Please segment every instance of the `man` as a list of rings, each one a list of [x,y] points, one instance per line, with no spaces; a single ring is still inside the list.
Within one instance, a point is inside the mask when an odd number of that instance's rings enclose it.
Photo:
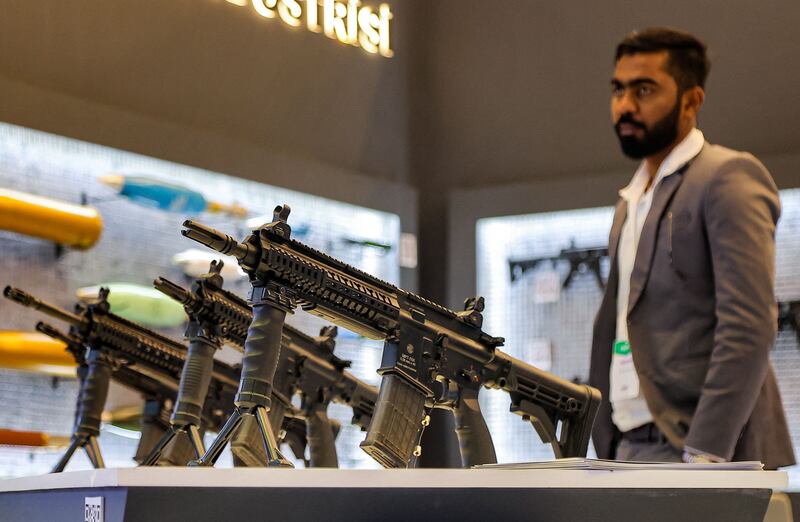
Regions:
[[[774,296],[774,230],[781,210],[776,187],[766,168],[751,155],[707,143],[695,122],[704,98],[704,84],[710,67],[704,44],[690,34],[666,28],[653,28],[630,34],[617,47],[611,99],[612,119],[624,154],[642,160],[630,184],[621,190],[609,239],[611,268],[607,287],[594,327],[590,381],[603,392],[603,402],[592,433],[598,457],[624,460],[691,461],[760,460],[769,469],[794,464],[794,456],[776,381],[768,356],[776,331],[776,306]]]

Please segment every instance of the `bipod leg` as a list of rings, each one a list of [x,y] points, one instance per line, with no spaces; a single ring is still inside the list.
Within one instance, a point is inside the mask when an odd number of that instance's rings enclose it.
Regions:
[[[89,435],[84,446],[84,448],[90,461],[95,469],[100,469],[105,468],[104,462],[96,436],[92,435]]]
[[[221,430],[212,444],[208,449],[203,456],[198,459],[189,462],[189,466],[213,466],[237,429],[243,420],[243,413],[237,408],[236,408]]]
[[[71,442],[67,449],[59,460],[53,468],[51,473],[59,473],[63,471],[73,455],[76,450],[84,445],[85,441],[82,437],[76,437],[73,437]]]
[[[177,434],[178,430],[174,427],[170,427],[170,429],[166,431],[144,460],[142,461],[141,466],[155,466],[158,462],[163,451]]]
[[[197,458],[203,457],[206,451],[204,446],[203,441],[198,428],[195,424],[189,424],[185,429],[194,450]]]
[[[266,408],[260,404],[251,409],[249,413],[253,414],[256,418],[260,430],[262,435],[267,458],[267,465],[271,467],[294,467],[292,463],[285,458],[280,451],[269,421]]]

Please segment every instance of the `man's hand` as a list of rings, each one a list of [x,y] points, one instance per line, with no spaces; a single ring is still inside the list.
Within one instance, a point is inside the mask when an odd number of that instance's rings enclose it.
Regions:
[[[695,450],[692,448],[685,447],[682,456],[682,460],[686,463],[692,463],[703,464],[719,462],[725,462],[725,459],[706,453]]]

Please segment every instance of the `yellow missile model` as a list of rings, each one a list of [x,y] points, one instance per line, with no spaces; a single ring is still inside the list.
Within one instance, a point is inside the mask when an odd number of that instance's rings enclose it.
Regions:
[[[0,331],[0,367],[48,374],[54,376],[76,378],[76,363],[74,357],[66,351],[66,345],[38,332],[10,331]]]
[[[0,188],[0,229],[2,229],[48,240],[78,249],[89,249],[99,240],[103,227],[102,219],[98,211],[92,207],[73,204],[40,196]]]
[[[0,429],[0,445],[24,446],[31,447],[56,447],[65,446],[70,443],[68,437],[53,435],[41,432],[35,432],[21,431],[6,429]]]

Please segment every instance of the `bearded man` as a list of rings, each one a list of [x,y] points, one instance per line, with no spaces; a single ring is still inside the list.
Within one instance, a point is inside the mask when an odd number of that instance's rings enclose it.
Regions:
[[[752,155],[708,143],[696,125],[710,65],[704,44],[688,33],[666,28],[653,28],[630,34],[617,46],[611,90],[611,116],[624,154],[641,162],[629,185],[621,190],[610,234],[610,276],[594,327],[590,383],[603,391],[603,402],[592,434],[598,457],[640,461],[710,461],[757,460],[769,469],[794,464],[794,454],[776,381],[768,356],[776,334],[776,307],[774,295],[775,228],[781,210],[776,187],[766,168]]]

